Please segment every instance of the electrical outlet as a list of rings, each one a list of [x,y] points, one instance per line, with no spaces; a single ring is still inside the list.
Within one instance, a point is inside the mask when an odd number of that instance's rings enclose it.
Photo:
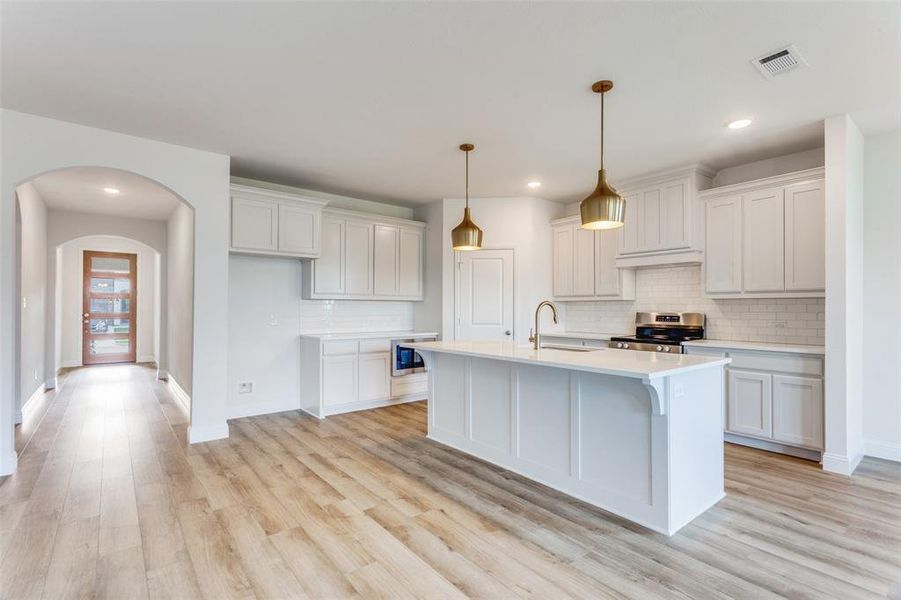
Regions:
[[[684,384],[678,383],[673,386],[675,387],[674,388],[673,393],[674,397],[683,397],[685,392],[684,388]]]
[[[38,379],[38,371],[36,368],[33,373],[33,377],[36,382]]]
[[[253,382],[239,382],[238,387],[238,394],[248,394],[253,392]]]
[[[27,309],[27,297],[22,297],[22,310]]]
[[[278,324],[278,319],[276,315],[272,314],[270,316],[269,322],[270,326],[277,326]]]
[[[784,321],[773,321],[772,325],[774,329],[784,329],[787,327],[787,323]]]

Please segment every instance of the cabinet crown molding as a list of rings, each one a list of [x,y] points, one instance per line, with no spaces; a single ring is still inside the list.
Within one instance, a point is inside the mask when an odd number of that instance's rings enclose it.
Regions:
[[[704,200],[764,189],[817,181],[824,179],[825,175],[825,167],[818,167],[807,169],[759,179],[711,188],[698,192],[699,199]]]
[[[323,216],[328,216],[353,219],[364,221],[376,225],[382,224],[387,225],[395,225],[409,227],[415,227],[424,229],[427,225],[424,222],[383,215],[375,213],[370,213],[334,208],[325,207],[322,212]]]
[[[328,201],[315,198],[282,192],[240,184],[230,184],[230,195],[250,199],[257,199],[275,201],[303,202],[311,205],[322,206],[326,205]]]
[[[650,172],[627,178],[613,181],[614,185],[618,192],[630,191],[644,186],[675,179],[694,176],[696,175],[708,178],[712,178],[716,173],[716,171],[705,165],[698,163],[671,169]]]

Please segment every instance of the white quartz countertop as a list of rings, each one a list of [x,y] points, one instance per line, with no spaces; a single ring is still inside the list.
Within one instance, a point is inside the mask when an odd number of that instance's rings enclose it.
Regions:
[[[333,340],[379,339],[397,339],[421,337],[438,337],[438,332],[406,331],[402,331],[356,332],[343,332],[307,333],[300,336],[302,338],[316,338],[324,341]]]
[[[705,368],[720,367],[729,363],[731,359],[682,354],[670,355],[648,352],[603,348],[582,352],[545,348],[534,350],[528,345],[504,341],[447,341],[415,343],[410,346],[419,350],[470,356],[598,373],[643,379],[654,379]]]
[[[542,338],[563,337],[577,339],[584,339],[604,341],[608,341],[613,337],[619,337],[633,335],[635,333],[618,333],[614,334],[606,333],[569,332],[568,332],[548,332],[540,334]]]
[[[741,341],[725,340],[704,339],[698,340],[683,342],[683,346],[688,346],[728,350],[732,349],[737,350],[745,350],[802,354],[825,355],[825,347],[817,345],[807,345]]]

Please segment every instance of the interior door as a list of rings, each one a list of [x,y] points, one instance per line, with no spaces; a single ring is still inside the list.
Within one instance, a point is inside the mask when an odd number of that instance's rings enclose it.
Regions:
[[[497,249],[458,253],[457,264],[456,340],[512,340],[514,333],[513,309],[514,305],[514,253],[512,249]]]
[[[83,262],[83,320],[82,361],[84,365],[127,362],[134,362],[136,355],[136,286],[137,256],[133,254],[91,251],[84,251]]]

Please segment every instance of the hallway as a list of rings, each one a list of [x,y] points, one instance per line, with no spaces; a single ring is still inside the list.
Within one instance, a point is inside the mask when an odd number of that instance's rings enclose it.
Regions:
[[[674,537],[667,538],[425,439],[425,404],[417,403],[317,420],[292,412],[231,421],[231,439],[185,446],[186,419],[150,367],[125,365],[70,370],[20,459],[20,471],[0,484],[0,596],[4,598],[148,598],[543,597],[660,597],[749,598],[809,596],[851,598],[883,597],[898,578],[901,535],[901,472],[896,464],[867,458],[853,479],[826,474],[810,462],[727,445],[727,498]]]

